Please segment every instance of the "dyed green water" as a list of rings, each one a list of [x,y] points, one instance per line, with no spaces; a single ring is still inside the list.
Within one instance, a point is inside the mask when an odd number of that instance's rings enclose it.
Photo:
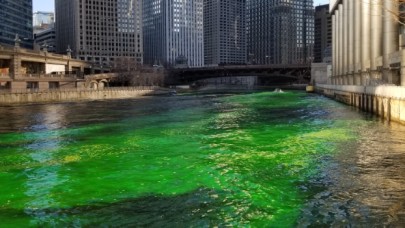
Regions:
[[[209,226],[220,225],[261,227],[265,226],[288,227],[297,225],[308,202],[325,189],[313,183],[322,176],[329,163],[325,161],[339,153],[339,148],[354,142],[358,139],[358,132],[366,123],[346,107],[318,96],[297,92],[277,93],[266,92],[260,93],[226,96],[185,96],[152,98],[137,100],[44,105],[2,108],[0,116],[0,178],[0,227],[47,226],[87,226],[91,225],[124,226]]]

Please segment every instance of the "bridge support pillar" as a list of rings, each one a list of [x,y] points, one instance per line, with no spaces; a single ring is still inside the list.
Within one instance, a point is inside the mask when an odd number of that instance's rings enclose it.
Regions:
[[[17,52],[16,54],[12,56],[11,64],[10,68],[10,72],[13,79],[16,79],[22,77],[21,68],[21,57]]]

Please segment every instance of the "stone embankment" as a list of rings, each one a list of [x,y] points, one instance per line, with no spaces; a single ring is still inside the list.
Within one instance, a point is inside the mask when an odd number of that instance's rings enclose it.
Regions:
[[[27,90],[16,91],[12,93],[8,92],[4,92],[0,93],[0,105],[5,105],[31,103],[60,102],[69,101],[101,100],[108,99],[114,99],[133,98],[142,96],[170,94],[171,90],[159,87],[154,87],[146,86],[144,87],[113,87],[96,90],[92,89],[68,89],[64,90],[60,89],[52,90],[39,91]]]
[[[347,104],[360,108],[361,110],[373,113],[389,121],[393,121],[405,124],[405,87],[385,85],[379,86],[360,86],[338,85],[317,85],[316,88],[317,92]]]

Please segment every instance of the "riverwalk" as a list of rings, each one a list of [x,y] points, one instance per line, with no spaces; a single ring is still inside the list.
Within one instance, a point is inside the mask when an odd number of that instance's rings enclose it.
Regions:
[[[140,86],[138,87],[109,87],[101,89],[76,88],[62,89],[37,90],[33,89],[27,89],[10,92],[0,92],[0,105],[22,104],[29,103],[63,102],[70,101],[100,100],[111,99],[116,99],[131,98],[150,95],[156,95],[169,94],[170,90],[165,88],[154,86]]]

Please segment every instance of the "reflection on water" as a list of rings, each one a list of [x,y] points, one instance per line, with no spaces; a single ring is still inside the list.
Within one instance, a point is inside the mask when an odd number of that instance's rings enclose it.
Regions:
[[[405,146],[403,140],[405,136],[405,127],[396,123],[387,124],[373,121],[367,123],[361,129],[360,136],[357,141],[349,145],[344,145],[340,147],[341,152],[337,156],[326,161],[322,178],[315,184],[325,189],[316,195],[303,210],[304,214],[299,222],[303,225],[326,224],[339,227],[355,224],[367,227],[377,224],[384,226],[397,226],[401,227],[405,225]]]
[[[387,124],[358,111],[316,95],[292,92],[278,93],[269,92],[238,95],[177,96],[127,100],[3,107],[0,112],[0,182],[4,187],[0,188],[0,226],[96,226],[102,224],[108,226],[168,226],[172,227],[207,226],[283,226],[332,226],[336,227],[353,226],[405,226],[405,142],[405,127],[394,123]]]
[[[65,118],[67,106],[61,105],[51,105],[49,106],[41,106],[43,111],[32,116],[30,126],[28,127],[29,133],[23,133],[27,142],[25,149],[30,152],[26,155],[33,161],[39,164],[39,168],[28,168],[23,172],[26,176],[26,189],[25,193],[29,198],[25,205],[25,212],[35,218],[32,225],[37,225],[42,224],[45,222],[51,224],[53,215],[38,211],[39,208],[55,207],[59,206],[58,202],[55,202],[52,191],[55,186],[60,185],[64,182],[58,173],[60,164],[55,163],[50,166],[45,165],[54,160],[54,154],[58,152],[63,143],[61,137],[60,132],[56,131],[49,131],[62,128]]]

